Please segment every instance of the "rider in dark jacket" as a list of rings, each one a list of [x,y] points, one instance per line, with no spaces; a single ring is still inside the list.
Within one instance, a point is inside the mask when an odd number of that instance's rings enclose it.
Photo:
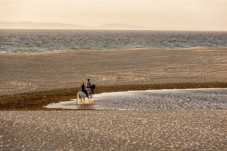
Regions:
[[[88,98],[88,94],[85,86],[84,83],[81,85],[82,92],[84,92]]]

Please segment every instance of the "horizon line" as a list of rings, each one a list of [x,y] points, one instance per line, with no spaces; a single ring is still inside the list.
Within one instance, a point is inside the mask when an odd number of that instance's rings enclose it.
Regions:
[[[199,30],[193,29],[195,30],[179,29],[108,29],[102,28],[104,29],[98,28],[0,28],[0,30],[89,30],[106,31],[178,31],[199,32],[199,31],[204,32],[227,32],[227,30]]]
[[[206,29],[198,28],[197,30],[195,26],[193,29],[175,28],[165,29],[151,28],[138,25],[127,24],[123,23],[107,23],[95,26],[88,26],[71,23],[50,22],[44,22],[26,21],[0,21],[0,23],[5,23],[11,24],[11,27],[7,27],[7,25],[1,27],[1,24],[0,25],[0,29],[7,29],[30,30],[28,29],[35,30],[117,30],[122,31],[120,30],[139,31],[218,31],[216,32],[221,31],[227,31],[227,30],[217,29]],[[19,24],[23,23],[28,24],[27,26],[23,27],[23,25],[17,26],[19,27],[14,27],[15,24],[19,23],[17,24]],[[56,24],[56,27],[45,27],[45,25],[51,24]],[[36,26],[32,27],[32,25],[29,25],[30,24],[37,24]],[[40,27],[38,26],[42,24],[44,25],[43,27]],[[58,27],[59,24],[59,26],[64,26],[65,24],[65,27]],[[111,25],[110,26],[110,27],[107,26]],[[71,27],[74,26],[76,27]]]

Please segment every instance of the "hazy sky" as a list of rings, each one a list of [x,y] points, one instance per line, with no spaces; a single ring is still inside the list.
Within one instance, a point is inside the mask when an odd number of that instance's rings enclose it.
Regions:
[[[0,21],[20,21],[43,22],[70,23],[92,27],[96,27],[105,24],[111,24],[120,23],[141,26],[145,29],[174,29],[197,30],[227,30],[227,0],[0,0]]]

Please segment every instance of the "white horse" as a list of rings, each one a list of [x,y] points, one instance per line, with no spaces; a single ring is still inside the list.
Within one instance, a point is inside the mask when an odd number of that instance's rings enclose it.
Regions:
[[[79,91],[77,94],[77,102],[76,103],[80,102],[80,104],[88,103],[86,101],[86,97],[87,99],[89,104],[90,103],[92,102],[91,98],[92,100],[92,96],[91,89],[89,88],[85,89],[87,90],[88,96],[87,98],[86,94],[82,91]]]

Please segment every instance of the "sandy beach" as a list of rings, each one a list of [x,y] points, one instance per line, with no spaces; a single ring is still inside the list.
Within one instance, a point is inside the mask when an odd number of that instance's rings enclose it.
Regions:
[[[227,113],[225,109],[220,110],[219,106],[211,109],[208,103],[206,109],[200,109],[188,108],[164,110],[165,109],[145,110],[126,110],[122,111],[113,109],[95,110],[84,110],[70,111],[66,110],[54,111],[47,111],[51,109],[42,108],[46,105],[75,98],[75,94],[80,90],[81,81],[82,82],[89,78],[97,85],[96,93],[125,91],[132,90],[139,90],[201,88],[227,88],[227,53],[226,49],[196,48],[191,49],[175,50],[142,49],[115,51],[61,51],[44,53],[22,54],[0,54],[0,109],[9,111],[1,111],[0,114],[0,148],[4,150],[226,150],[227,146],[227,126]],[[217,100],[222,102],[222,106],[226,107],[225,100]],[[225,98],[226,91],[223,89],[223,98]],[[130,105],[130,100],[125,101]],[[187,94],[183,99],[187,100]],[[141,100],[143,103],[147,100]],[[124,98],[120,101],[124,102]]]

